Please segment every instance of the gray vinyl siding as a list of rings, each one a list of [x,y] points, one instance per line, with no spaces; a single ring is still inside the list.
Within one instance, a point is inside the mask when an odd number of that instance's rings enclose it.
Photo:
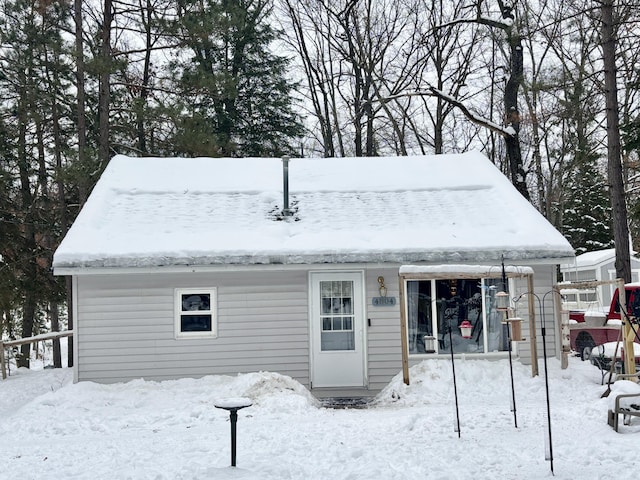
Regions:
[[[398,267],[386,269],[368,269],[365,273],[367,317],[371,325],[367,327],[368,349],[369,389],[373,391],[378,391],[385,387],[394,376],[401,372],[402,364],[399,299]],[[396,297],[396,306],[372,306],[373,297],[380,297],[378,277],[383,275],[385,285],[387,289],[387,297]]]
[[[77,277],[76,296],[77,379],[109,383],[134,379],[163,380],[210,375],[271,371],[290,376],[308,387],[310,371],[309,304],[309,270],[243,272],[82,275]],[[322,271],[364,271],[365,291],[365,309],[366,373],[369,389],[373,394],[385,387],[402,369],[398,266],[351,269],[327,267]],[[174,328],[174,288],[212,288],[216,287],[218,338],[176,339]],[[555,273],[554,266],[534,266],[534,286],[540,298],[551,289]],[[552,297],[548,295],[545,304],[547,346],[548,356],[555,356],[557,332],[554,323]],[[395,306],[373,306],[373,298],[379,296],[378,276],[383,276],[388,296],[396,299]],[[529,339],[526,297],[519,302],[518,315],[524,318],[523,335]],[[530,364],[530,347],[527,341],[520,343],[517,351],[522,363]],[[542,355],[541,319],[536,301],[538,355]],[[526,284],[520,284],[513,295],[526,291]],[[412,357],[409,365],[414,365],[424,359]]]
[[[258,371],[273,371],[293,377],[305,386],[309,385],[309,353],[308,271],[288,271],[284,272],[241,272],[206,274],[103,275],[77,277],[78,381],[89,380],[107,383],[142,378],[153,380],[162,380],[218,374],[231,374]],[[372,298],[379,295],[377,277],[384,275],[389,297],[398,298],[398,272],[396,268],[365,270],[366,300],[365,316],[368,388],[373,391],[381,390],[401,369],[399,305],[391,307],[372,307]],[[217,288],[218,338],[175,339],[174,324],[174,288]]]
[[[77,284],[77,312],[78,380],[91,380],[106,383],[140,378],[161,380],[217,374],[230,374],[258,371],[275,371],[292,377],[304,384],[309,384],[309,347],[307,297],[307,272],[250,272],[252,273],[121,275],[79,276]],[[218,338],[176,339],[174,328],[174,288],[206,288],[217,287]]]
[[[543,359],[543,339],[542,334],[543,320],[546,327],[545,332],[546,348],[548,358],[559,356],[560,351],[559,336],[559,329],[556,322],[554,299],[552,291],[556,276],[556,267],[551,265],[535,265],[533,279],[535,292],[538,298],[533,297],[536,326],[536,346],[538,358]],[[518,343],[516,350],[520,361],[526,365],[532,365],[532,357],[530,337],[530,327],[528,311],[528,296],[524,294],[517,303],[517,316],[523,318],[522,335],[526,340]],[[526,280],[517,280],[515,292],[512,298],[516,298],[528,290]],[[538,370],[542,373],[543,365],[539,360]],[[543,312],[539,312],[542,305]]]

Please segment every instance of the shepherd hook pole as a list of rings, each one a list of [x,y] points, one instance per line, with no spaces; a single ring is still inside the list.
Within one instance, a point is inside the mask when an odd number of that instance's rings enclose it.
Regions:
[[[513,372],[512,355],[512,341],[510,327],[508,320],[508,308],[504,315],[505,321],[507,329],[508,349],[508,353],[510,373],[511,382],[512,400],[512,409],[514,417],[514,423],[516,429],[517,427],[517,423],[516,402],[514,380]],[[507,281],[505,268],[504,263],[504,256],[503,254],[501,263],[502,269],[502,282],[506,292],[508,289],[508,285]]]
[[[448,328],[449,332],[450,347],[452,366],[453,381],[454,387],[454,391],[456,414],[456,424],[458,436],[460,439],[461,435],[460,429],[459,410],[457,390],[456,379],[454,358],[452,338],[452,331],[450,323],[450,319]]]

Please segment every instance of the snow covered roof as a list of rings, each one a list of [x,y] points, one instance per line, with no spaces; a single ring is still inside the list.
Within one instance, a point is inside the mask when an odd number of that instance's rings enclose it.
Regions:
[[[406,263],[495,262],[502,257],[511,260],[566,260],[574,255],[571,245],[532,205],[523,198],[491,162],[479,152],[454,155],[372,158],[290,159],[289,166],[290,203],[295,215],[284,221],[280,215],[283,205],[283,168],[281,158],[131,158],[119,155],[112,159],[54,257],[54,268],[119,267],[148,267],[178,265],[346,263],[385,262]]]
[[[614,248],[588,252],[576,256],[574,262],[561,265],[561,270],[566,270],[578,268],[588,268],[602,265],[609,262],[614,262],[616,253]],[[632,253],[631,257],[632,261],[639,261],[635,256],[635,252],[630,252]]]
[[[503,270],[505,274],[512,276],[520,276],[533,275],[534,271],[531,267],[521,266],[505,265],[503,269],[485,265],[463,265],[449,264],[447,265],[402,265],[399,269],[399,274],[407,276],[416,275],[436,275],[441,274],[445,275],[452,274],[469,274],[481,276],[485,278],[497,277],[501,275]]]

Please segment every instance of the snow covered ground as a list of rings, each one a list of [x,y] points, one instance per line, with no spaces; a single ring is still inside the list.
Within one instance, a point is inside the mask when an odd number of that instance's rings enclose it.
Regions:
[[[405,386],[397,376],[367,409],[338,410],[321,408],[303,387],[288,377],[266,372],[233,376],[217,376],[161,382],[138,380],[122,384],[72,383],[70,370],[15,371],[0,387],[0,478],[30,479],[351,479],[551,479],[550,462],[545,460],[545,441],[548,431],[543,361],[539,362],[542,376],[530,378],[530,367],[514,362],[517,428],[510,407],[511,390],[508,361],[456,360],[461,437],[454,431],[455,419],[451,365],[448,360],[429,360],[411,369],[411,386]],[[616,434],[607,424],[607,410],[612,397],[600,398],[607,386],[600,386],[600,372],[587,362],[571,357],[569,369],[561,370],[558,360],[549,359],[549,377],[555,479],[637,479],[640,475],[636,452],[640,439],[640,417]],[[213,407],[216,399],[247,396],[254,404],[239,412],[237,468],[230,467],[230,425],[228,412]]]

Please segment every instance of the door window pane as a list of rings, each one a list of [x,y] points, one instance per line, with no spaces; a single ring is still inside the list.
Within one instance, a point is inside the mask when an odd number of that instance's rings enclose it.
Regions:
[[[320,286],[321,322],[322,326],[321,337],[321,351],[342,350],[355,350],[355,334],[353,330],[353,281],[321,281]]]
[[[322,320],[323,325],[322,328],[323,331],[327,331],[331,330],[332,324],[331,318],[327,317],[323,317]]]
[[[349,351],[355,349],[355,342],[354,332],[338,331],[336,332],[322,332],[321,339],[321,351]]]

